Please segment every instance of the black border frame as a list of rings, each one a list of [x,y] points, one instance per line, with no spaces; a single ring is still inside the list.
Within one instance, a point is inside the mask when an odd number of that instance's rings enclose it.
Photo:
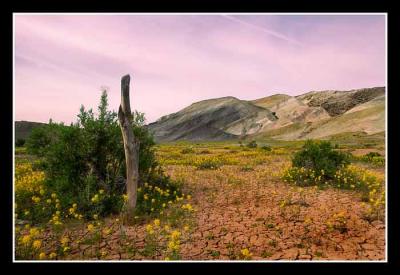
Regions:
[[[394,174],[399,151],[398,132],[395,125],[396,121],[396,97],[399,91],[395,75],[399,74],[393,69],[397,62],[399,45],[396,37],[399,33],[400,20],[392,7],[387,0],[373,1],[346,1],[340,0],[329,2],[319,0],[295,1],[249,0],[213,0],[193,1],[185,0],[137,1],[132,0],[124,2],[117,0],[111,2],[88,0],[78,2],[61,0],[57,1],[37,0],[38,1],[14,2],[6,8],[2,7],[1,25],[6,42],[1,43],[4,48],[2,52],[4,55],[2,65],[7,73],[7,79],[5,88],[2,94],[1,122],[2,130],[0,178],[7,178],[7,184],[2,186],[1,197],[3,225],[7,220],[6,235],[2,229],[2,259],[9,267],[16,271],[31,271],[44,272],[60,270],[68,272],[76,268],[85,273],[95,267],[99,273],[109,273],[122,267],[132,272],[167,271],[177,268],[185,269],[190,272],[202,272],[206,269],[216,270],[220,267],[222,272],[242,272],[250,270],[265,272],[274,272],[293,268],[298,272],[299,268],[305,268],[308,272],[321,271],[325,273],[337,273],[343,270],[349,271],[349,267],[361,273],[366,271],[379,272],[385,272],[400,267],[400,262],[398,233],[400,230],[395,210],[400,209],[398,195],[400,194],[398,181]],[[13,12],[341,12],[380,12],[387,13],[387,41],[388,57],[387,80],[388,142],[387,154],[388,176],[388,234],[387,238],[388,256],[387,263],[305,263],[214,263],[210,262],[198,263],[134,263],[134,267],[127,263],[100,263],[96,266],[91,263],[12,263],[12,161],[13,97],[13,74],[12,70],[13,60],[12,28]]]

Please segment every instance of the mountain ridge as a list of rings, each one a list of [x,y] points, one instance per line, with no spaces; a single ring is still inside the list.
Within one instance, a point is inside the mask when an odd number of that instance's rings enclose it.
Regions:
[[[386,87],[372,87],[342,91],[333,90],[313,91],[298,95],[292,96],[283,93],[279,93],[253,100],[243,100],[230,96],[202,100],[194,103],[176,112],[160,117],[157,121],[145,125],[154,136],[156,142],[164,142],[184,140],[191,141],[218,141],[242,138],[271,138],[281,140],[299,140],[311,138],[323,138],[349,132],[362,132],[369,136],[385,131]],[[26,121],[15,121],[15,139],[22,138],[26,139],[33,128],[45,124]]]
[[[149,129],[154,135],[157,142],[183,140],[223,140],[227,139],[261,137],[265,136],[284,140],[314,138],[322,138],[329,135],[335,135],[345,131],[358,131],[372,134],[384,131],[385,125],[384,115],[385,111],[385,87],[372,87],[342,91],[332,90],[312,91],[295,96],[280,93],[253,100],[241,100],[232,96],[203,100],[192,104],[174,113],[162,117],[155,122],[148,124]]]

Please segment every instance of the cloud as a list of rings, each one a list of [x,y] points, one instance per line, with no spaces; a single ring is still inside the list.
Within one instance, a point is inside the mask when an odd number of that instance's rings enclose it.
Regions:
[[[232,21],[249,27],[258,31],[263,32],[276,38],[280,39],[297,46],[304,46],[303,44],[298,41],[287,36],[279,32],[274,31],[270,29],[254,24],[245,21],[229,15],[221,15],[222,17]]]

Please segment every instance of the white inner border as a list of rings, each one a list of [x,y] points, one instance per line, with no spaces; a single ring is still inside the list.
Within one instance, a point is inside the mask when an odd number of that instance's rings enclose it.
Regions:
[[[170,263],[177,262],[202,262],[207,263],[222,262],[235,263],[239,262],[252,263],[281,263],[285,262],[298,263],[330,263],[351,262],[358,263],[365,262],[370,263],[379,262],[381,263],[388,262],[387,224],[388,225],[387,209],[388,205],[387,184],[387,156],[388,150],[387,145],[387,135],[388,131],[387,122],[387,111],[388,107],[387,102],[388,91],[387,80],[387,59],[388,55],[387,34],[387,13],[239,13],[166,13],[85,13],[58,13],[54,12],[44,13],[13,13],[13,136],[12,140],[13,154],[13,184],[12,188],[13,196],[13,204],[12,208],[13,222],[13,262],[24,263],[36,263],[47,262],[51,263],[98,262],[102,263],[107,262],[127,262],[131,263],[140,262]],[[368,15],[385,15],[385,260],[305,260],[259,260],[255,261],[237,260],[189,260],[171,261],[149,260],[64,260],[15,260],[15,194],[14,190],[15,160],[15,75],[15,18],[19,15],[41,16],[46,15],[62,15],[75,16],[83,15],[87,16],[108,15],[112,16],[119,15],[127,15],[144,16],[161,15],[165,16],[172,15],[176,16],[195,15],[212,15],[216,16],[221,15],[301,15],[307,15],[311,16],[316,15],[355,15],[359,16]]]

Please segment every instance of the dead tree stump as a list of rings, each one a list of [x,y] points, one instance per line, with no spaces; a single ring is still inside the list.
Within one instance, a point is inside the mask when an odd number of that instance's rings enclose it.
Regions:
[[[121,80],[121,103],[119,107],[118,117],[123,138],[126,163],[126,184],[127,196],[128,198],[126,204],[126,217],[128,221],[132,221],[137,200],[137,190],[139,175],[138,169],[139,157],[139,142],[134,135],[132,125],[132,120],[133,118],[130,106],[129,88],[130,82],[130,75],[124,75]]]

